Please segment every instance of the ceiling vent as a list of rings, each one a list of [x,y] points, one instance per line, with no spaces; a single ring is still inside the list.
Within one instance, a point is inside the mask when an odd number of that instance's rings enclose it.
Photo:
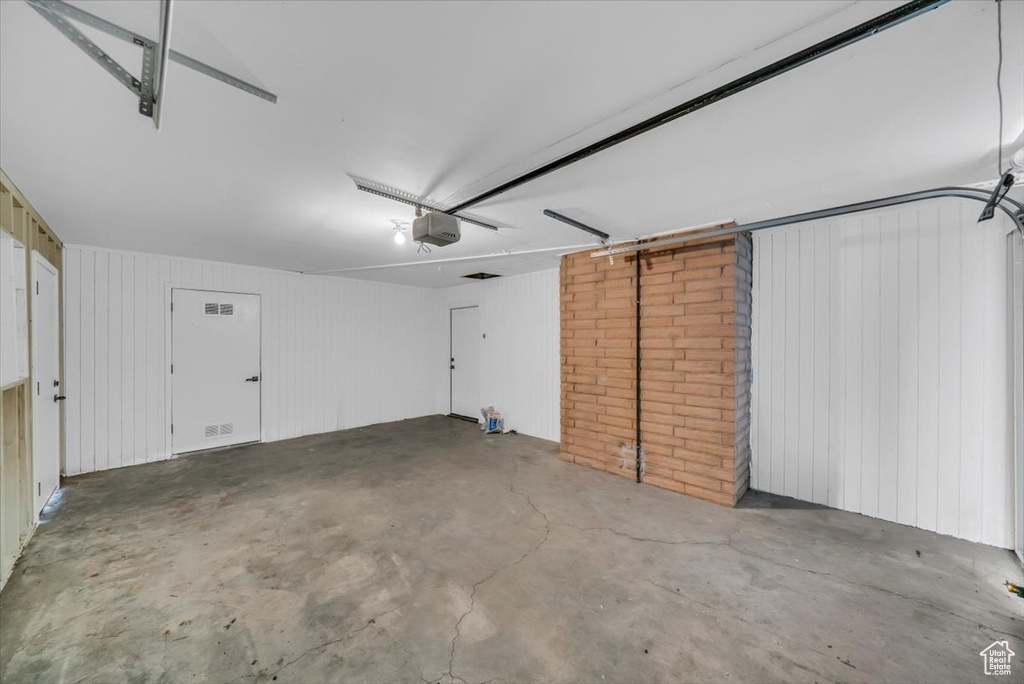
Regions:
[[[488,279],[502,277],[497,274],[482,272],[477,273],[469,274],[462,276],[465,278],[475,279],[480,280],[484,280]]]

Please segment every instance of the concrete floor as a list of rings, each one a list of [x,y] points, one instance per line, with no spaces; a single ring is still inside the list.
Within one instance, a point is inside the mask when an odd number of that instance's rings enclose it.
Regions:
[[[71,479],[46,523],[40,527],[0,598],[0,680],[6,683],[35,682],[753,682],[984,681],[980,650],[1003,637],[1024,659],[1024,602],[1006,593],[1002,581],[1022,577],[1012,553],[868,518],[753,493],[734,511],[558,461],[556,444],[522,436],[485,436],[468,422],[431,417],[275,443],[243,447]]]

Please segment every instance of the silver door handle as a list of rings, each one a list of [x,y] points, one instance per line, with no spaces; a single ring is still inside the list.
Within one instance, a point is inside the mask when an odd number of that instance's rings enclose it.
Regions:
[[[261,376],[257,375],[253,375],[255,376],[250,377],[245,380],[247,382],[259,382]]]

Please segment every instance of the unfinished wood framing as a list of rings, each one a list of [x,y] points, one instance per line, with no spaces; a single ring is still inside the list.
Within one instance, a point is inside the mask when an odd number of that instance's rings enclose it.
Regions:
[[[34,531],[35,519],[33,508],[32,411],[31,377],[32,321],[32,296],[27,297],[29,344],[29,376],[0,387],[0,521],[0,588],[5,584],[22,549]],[[63,339],[63,272],[62,263],[63,245],[4,172],[0,169],[0,230],[10,235],[25,247],[25,278],[30,280],[32,251],[36,251],[56,267],[58,274],[59,308],[59,340],[60,380],[62,387],[64,380]],[[64,436],[62,428],[60,437],[61,469],[63,474],[64,450]],[[60,425],[64,424],[64,409],[61,405]],[[26,281],[26,290],[31,290]]]

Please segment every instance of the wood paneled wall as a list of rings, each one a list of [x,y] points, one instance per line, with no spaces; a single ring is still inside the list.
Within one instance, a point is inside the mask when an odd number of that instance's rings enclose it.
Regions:
[[[502,412],[506,429],[514,429],[521,433],[554,441],[559,440],[559,277],[557,269],[536,273],[482,281],[442,290],[445,350],[448,342],[448,314],[452,307],[479,305],[481,331],[486,337],[481,339],[480,401],[483,406],[493,405]],[[449,413],[450,372],[444,364],[443,395],[439,398],[438,412]]]
[[[165,459],[171,456],[169,418],[169,294],[172,286],[251,293],[262,296],[262,435],[269,441],[431,414],[436,411],[439,356],[443,346],[439,297],[434,290],[293,273],[180,258],[69,245],[66,256],[67,471],[69,475]]]
[[[976,541],[1012,547],[1013,465],[1007,338],[1006,234],[1009,224],[999,211],[995,220],[977,224],[977,204],[951,198],[833,220],[771,229],[754,234],[753,381],[752,487]]]

